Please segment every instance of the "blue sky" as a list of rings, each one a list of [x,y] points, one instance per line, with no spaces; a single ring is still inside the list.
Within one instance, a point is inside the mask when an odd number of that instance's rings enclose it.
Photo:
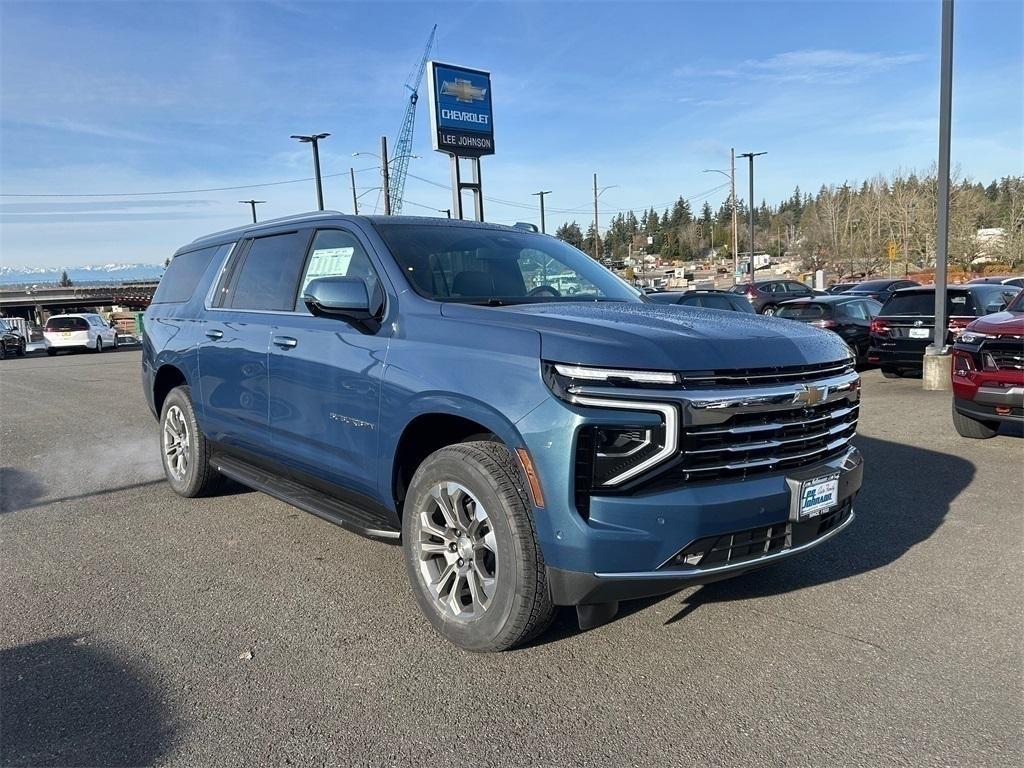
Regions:
[[[937,150],[939,2],[719,2],[457,3],[46,3],[4,1],[0,6],[0,250],[4,265],[54,265],[161,260],[184,241],[247,221],[248,209],[236,201],[252,197],[269,201],[258,210],[262,219],[314,208],[312,182],[243,190],[135,197],[15,197],[11,194],[68,194],[203,189],[310,177],[310,149],[287,139],[291,133],[330,132],[322,147],[323,172],[347,174],[325,180],[326,207],[352,211],[347,168],[356,167],[364,212],[377,201],[375,159],[350,154],[377,151],[381,133],[394,140],[404,111],[404,84],[435,21],[439,26],[435,58],[492,71],[497,155],[483,159],[485,194],[495,199],[535,207],[533,191],[549,189],[549,231],[567,218],[588,223],[592,172],[611,188],[601,197],[603,221],[619,209],[647,207],[694,195],[694,208],[724,179],[701,169],[728,167],[728,148],[769,152],[758,160],[756,197],[773,201],[793,191],[932,164]],[[953,161],[964,174],[984,181],[1023,170],[1024,3],[958,0],[956,12]],[[448,159],[430,149],[425,98],[420,101],[412,174],[406,185],[406,214],[450,207]],[[488,200],[484,214],[493,222],[537,221],[537,210]],[[746,171],[737,168],[737,191],[745,197]],[[726,193],[717,190],[706,197],[717,207]]]

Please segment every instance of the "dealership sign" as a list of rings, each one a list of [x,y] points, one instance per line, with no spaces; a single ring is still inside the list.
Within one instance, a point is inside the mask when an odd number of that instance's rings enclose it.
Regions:
[[[493,120],[490,73],[432,61],[430,65],[428,84],[433,142],[435,150],[462,157],[478,157],[494,153]]]

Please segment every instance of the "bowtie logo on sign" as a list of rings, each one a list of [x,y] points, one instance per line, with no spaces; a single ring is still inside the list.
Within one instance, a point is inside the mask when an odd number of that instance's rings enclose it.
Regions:
[[[471,103],[477,101],[481,101],[486,97],[487,89],[474,86],[470,81],[457,78],[453,81],[444,81],[441,90],[442,94],[453,96],[460,102]]]

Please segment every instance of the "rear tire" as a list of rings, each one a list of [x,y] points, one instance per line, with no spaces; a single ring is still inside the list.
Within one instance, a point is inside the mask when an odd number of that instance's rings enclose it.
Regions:
[[[22,341],[17,350],[17,356],[22,357],[26,356],[27,347],[27,343],[24,341]]]
[[[532,510],[519,468],[511,452],[501,443],[478,441],[445,447],[430,455],[415,472],[405,501],[403,519],[403,543],[408,574],[416,601],[436,631],[458,647],[475,652],[504,651],[526,642],[547,628],[555,613],[547,585],[545,565],[532,520]]]
[[[162,462],[167,480],[176,493],[187,498],[209,495],[221,486],[223,478],[210,464],[210,445],[198,427],[188,385],[182,385],[171,390],[163,402],[160,418],[160,445]]]
[[[893,379],[902,378],[902,370],[895,368],[882,366],[881,370],[883,377],[889,379]]]
[[[57,350],[52,348],[47,348],[46,353],[47,351],[47,355],[52,357],[57,355]]]
[[[101,337],[97,337],[94,351],[97,353],[101,353],[103,350],[103,345]]]
[[[989,439],[993,437],[998,433],[1000,423],[987,421],[978,420],[957,411],[954,403],[952,413],[954,426],[958,434],[962,437],[972,439]]]
[[[770,304],[764,306],[761,311],[761,314],[768,316],[774,316],[778,308],[774,305]]]

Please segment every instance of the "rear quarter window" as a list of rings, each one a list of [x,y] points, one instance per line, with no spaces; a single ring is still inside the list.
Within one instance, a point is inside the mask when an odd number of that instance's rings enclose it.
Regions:
[[[216,254],[224,255],[232,244],[219,245],[179,254],[171,260],[153,296],[152,303],[157,304],[186,302],[191,298],[200,280]]]

